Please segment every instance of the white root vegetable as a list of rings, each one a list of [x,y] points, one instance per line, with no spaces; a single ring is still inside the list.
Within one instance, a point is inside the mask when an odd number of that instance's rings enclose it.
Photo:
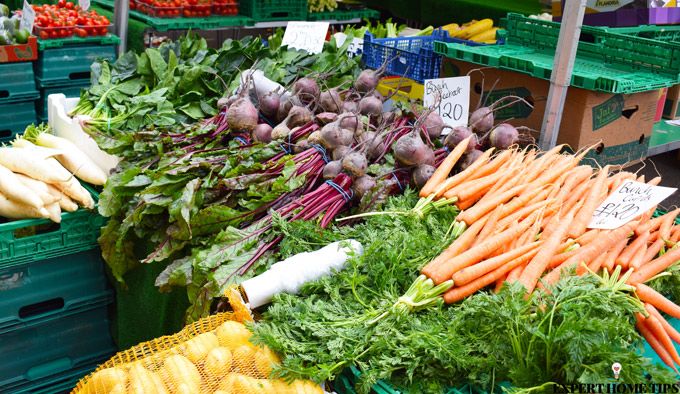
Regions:
[[[49,185],[41,181],[34,179],[22,174],[14,174],[22,184],[32,190],[42,201],[45,206],[53,203],[58,202],[62,194],[55,189],[54,189],[58,194],[56,196],[50,193]]]
[[[40,218],[50,218],[50,213],[43,207],[39,208],[32,207],[9,199],[0,193],[0,217],[3,217],[13,219]]]
[[[48,190],[51,195],[58,199],[58,202],[62,210],[68,212],[74,212],[78,210],[78,204],[76,203],[69,197],[64,194],[52,185],[47,184]]]
[[[83,207],[89,209],[93,209],[95,205],[94,201],[89,193],[75,178],[71,178],[68,182],[62,182],[54,183],[53,185],[64,194],[69,197]]]
[[[72,174],[62,166],[59,162],[52,158],[47,158],[31,148],[21,149],[2,147],[0,150],[0,164],[13,172],[24,174],[32,178],[48,183],[52,183],[65,182],[73,178]]]
[[[102,185],[106,182],[107,178],[106,174],[85,154],[80,150],[71,142],[65,139],[46,133],[41,133],[36,137],[36,141],[39,146],[56,149],[62,152],[55,157],[65,168],[82,180],[94,185]]]
[[[57,223],[61,223],[61,209],[59,203],[56,202],[49,205],[46,205],[45,208],[49,214],[49,219],[54,222]]]
[[[271,92],[279,92],[281,101],[287,101],[292,94],[281,85],[267,78],[261,70],[255,70],[249,69],[241,72],[241,86],[238,88],[242,90],[244,86],[249,79],[253,82],[250,87],[249,85],[247,89],[254,88],[258,97],[262,97]]]
[[[0,193],[15,201],[38,209],[44,206],[43,200],[32,190],[21,182],[17,175],[8,169],[1,165],[0,166]]]

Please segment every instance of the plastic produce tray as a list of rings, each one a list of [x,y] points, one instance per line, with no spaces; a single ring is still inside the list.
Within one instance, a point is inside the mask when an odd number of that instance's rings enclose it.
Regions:
[[[307,0],[240,0],[240,14],[251,17],[257,22],[262,21],[270,21],[281,20],[285,21],[306,20],[308,15]]]
[[[14,391],[14,394],[49,394],[60,393],[65,394],[70,392],[82,378],[94,371],[98,366],[108,360],[111,355],[102,353],[103,357],[95,358],[86,361],[68,371],[62,372],[55,376],[32,382],[29,386],[20,388]]]
[[[82,305],[87,305],[110,293],[100,249],[94,248],[90,250],[54,258],[30,262],[23,265],[0,270],[0,339],[5,333],[19,329],[37,320],[50,316],[59,315]]]
[[[16,134],[23,132],[28,125],[35,123],[37,119],[36,115],[35,100],[29,100],[25,101],[4,104],[0,104],[0,144],[10,142]],[[0,256],[3,255],[0,251]],[[2,260],[1,256],[0,261]]]
[[[38,60],[34,65],[34,69],[39,88],[70,84],[89,81],[90,75],[90,66],[96,60],[101,58],[110,60],[114,60],[116,56],[115,46],[111,45],[84,45],[82,46],[63,46],[59,48],[54,48],[46,49],[42,51]]]
[[[72,85],[51,87],[40,89],[40,99],[37,104],[37,114],[38,118],[47,119],[48,115],[48,96],[51,94],[63,93],[68,98],[80,97],[81,89],[90,87],[89,79],[86,83],[77,83]]]
[[[680,79],[680,44],[669,43],[612,33],[600,28],[583,26],[571,83],[575,87],[612,93],[623,93],[627,94],[658,89],[676,84]],[[449,57],[478,64],[525,73],[541,79],[550,79],[560,24],[532,19],[515,14],[508,14],[506,44],[474,47],[453,43],[435,42],[434,48],[435,52]]]
[[[13,221],[0,222],[0,272],[33,261],[47,259],[62,256],[92,249],[96,247],[100,228],[105,224],[106,219],[99,215],[96,210],[81,209],[75,212],[68,212],[62,213],[62,220],[59,225],[46,219],[29,219]],[[97,195],[93,193],[93,197],[97,202]]]
[[[446,31],[437,28],[431,36],[387,38],[376,39],[370,32],[366,32],[364,39],[362,60],[365,66],[369,68],[378,69],[387,61],[386,73],[390,75],[403,76],[421,83],[426,79],[438,78],[441,65],[441,56],[433,51],[433,45],[435,40],[447,42],[451,39]]]
[[[212,14],[215,15],[224,16],[233,15],[237,15],[239,11],[239,6],[238,2],[233,1],[229,0],[213,0],[212,9]]]
[[[20,329],[0,335],[0,353],[4,359],[0,366],[0,392],[9,393],[27,391],[36,386],[44,386],[45,381],[53,380],[72,370],[92,365],[93,361],[113,354],[117,350],[110,335],[108,306],[113,299],[108,295],[90,305],[69,311],[63,315],[51,316]]]
[[[353,10],[337,10],[325,12],[320,12],[308,13],[307,21],[325,21],[327,20],[344,21],[356,19],[376,19],[380,17],[380,13],[378,11],[371,9],[357,9]]]
[[[0,64],[0,76],[3,76],[0,80],[0,104],[18,101],[32,100],[38,98],[39,94],[36,88],[32,64],[24,62],[25,63],[8,63]]]
[[[60,48],[66,46],[96,45],[117,45],[121,42],[118,36],[111,34],[101,36],[81,37],[76,36],[67,38],[60,39],[38,40],[38,47],[41,51],[52,48]]]

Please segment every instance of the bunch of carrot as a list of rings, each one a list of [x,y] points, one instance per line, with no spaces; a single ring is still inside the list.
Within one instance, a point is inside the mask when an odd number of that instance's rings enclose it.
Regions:
[[[513,149],[495,153],[490,149],[464,170],[449,177],[450,172],[467,148],[469,140],[463,140],[447,157],[420,192],[420,196],[427,199],[455,198],[461,211],[456,220],[466,230],[448,248],[423,268],[422,272],[437,284],[453,279],[453,287],[444,294],[447,303],[457,302],[490,285],[495,285],[497,291],[504,283],[520,282],[526,289],[528,294],[557,282],[561,276],[574,272],[578,275],[603,270],[624,272],[623,277],[646,307],[638,316],[637,328],[664,361],[675,370],[674,363],[680,364],[680,357],[671,342],[680,343],[680,335],[661,315],[658,310],[680,319],[680,307],[644,284],[680,260],[680,226],[674,224],[680,208],[653,219],[655,207],[615,230],[588,229],[588,224],[599,205],[625,181],[646,181],[627,171],[614,171],[608,166],[598,170],[579,163],[588,150],[575,155],[560,153],[561,145],[547,152]],[[661,181],[658,177],[646,182],[655,186]]]

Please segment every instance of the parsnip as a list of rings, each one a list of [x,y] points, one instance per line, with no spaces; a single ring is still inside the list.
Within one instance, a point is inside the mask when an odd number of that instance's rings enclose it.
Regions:
[[[46,158],[32,149],[2,147],[0,150],[0,164],[13,172],[24,174],[32,178],[48,183],[66,182],[74,176],[53,158]]]
[[[0,217],[3,217],[13,219],[40,218],[50,218],[49,212],[43,207],[37,208],[14,201],[1,194],[0,195]]]
[[[63,138],[57,137],[48,133],[42,132],[36,138],[36,143],[40,146],[59,150],[61,153],[55,157],[63,166],[83,181],[96,185],[102,185],[106,182],[107,178],[106,174],[84,153],[80,150],[71,142]]]
[[[44,206],[43,200],[32,190],[23,183],[21,181],[13,172],[1,165],[0,166],[0,193],[15,201],[38,209]]]
[[[61,193],[54,189],[59,195],[54,195],[50,193],[48,184],[38,180],[29,177],[23,174],[15,174],[15,175],[23,185],[27,187],[33,191],[42,201],[44,205],[48,205],[59,201]]]

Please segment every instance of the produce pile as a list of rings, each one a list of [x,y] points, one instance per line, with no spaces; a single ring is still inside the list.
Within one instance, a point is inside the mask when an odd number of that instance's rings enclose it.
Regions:
[[[69,141],[51,134],[43,127],[29,126],[24,135],[14,140],[11,146],[0,147],[0,217],[13,219],[36,218],[46,218],[60,224],[62,211],[71,212],[76,211],[79,206],[92,210],[95,204],[89,191],[80,184],[76,177],[93,185],[103,185],[107,178],[106,174],[81,151]]]
[[[31,35],[26,29],[20,29],[20,15],[16,14],[11,14],[9,7],[4,4],[0,3],[0,45],[24,44],[28,42],[28,37]]]
[[[57,4],[31,5],[35,13],[35,17],[33,33],[41,39],[50,39],[71,37],[75,34],[80,37],[97,36],[102,36],[108,34],[108,30],[110,26],[110,21],[104,16],[100,15],[94,10],[86,11],[82,10],[79,6],[70,1],[62,0],[58,0]],[[22,11],[17,11],[14,13],[20,17]]]
[[[442,26],[442,29],[448,32],[450,37],[462,39],[484,44],[496,44],[496,33],[499,29],[498,27],[494,27],[492,19],[483,19],[481,21],[473,20],[462,25],[454,23]]]

